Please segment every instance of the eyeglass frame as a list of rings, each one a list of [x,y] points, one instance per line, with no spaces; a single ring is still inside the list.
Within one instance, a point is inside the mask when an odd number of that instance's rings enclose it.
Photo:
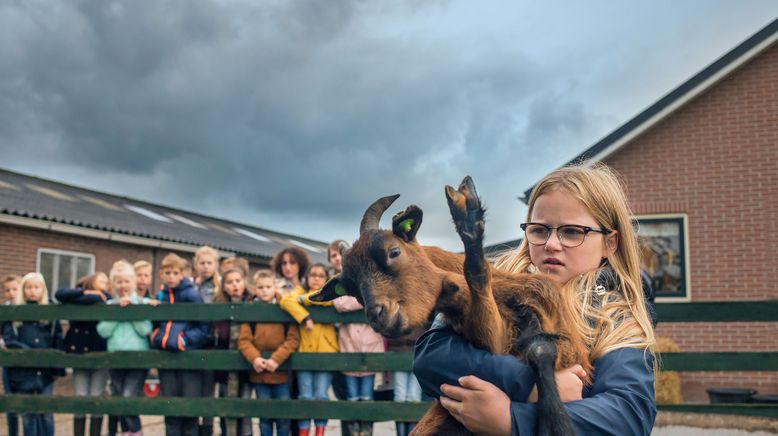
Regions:
[[[557,238],[562,246],[568,248],[574,248],[582,245],[585,241],[587,235],[591,232],[596,232],[604,235],[608,235],[614,232],[615,230],[604,227],[594,227],[572,224],[567,224],[555,227],[552,227],[545,224],[533,222],[520,223],[520,227],[525,233],[525,238],[529,244],[537,246],[542,246],[547,244],[551,237],[553,231],[556,231]],[[558,229],[565,227],[575,227],[583,230],[584,236],[579,244],[572,246],[565,245]],[[549,230],[548,236],[544,242],[537,244],[530,242],[529,237],[526,233],[526,230],[529,225],[539,225]]]

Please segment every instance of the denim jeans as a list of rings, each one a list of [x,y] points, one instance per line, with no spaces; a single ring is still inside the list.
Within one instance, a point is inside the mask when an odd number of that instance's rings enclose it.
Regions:
[[[111,389],[113,397],[122,397],[127,398],[140,396],[145,380],[148,371],[144,369],[115,369],[109,371],[111,382]],[[136,415],[124,416],[119,417],[121,424],[122,431],[134,433],[141,431],[141,422],[140,417]]]
[[[374,381],[375,375],[373,374],[359,377],[346,375],[345,380],[348,394],[347,399],[349,401],[356,401],[360,400],[365,401],[372,401],[374,392]]]
[[[256,394],[257,399],[265,400],[270,399],[286,400],[290,399],[290,390],[288,382],[281,384],[253,384]],[[273,422],[276,427],[276,432],[278,436],[289,436],[291,425],[289,420],[266,418],[260,419],[260,436],[273,436]]]
[[[53,414],[49,413],[47,414],[23,414],[22,417],[24,436],[54,436],[54,419]],[[38,394],[43,395],[52,395],[53,391],[53,382],[52,382],[41,390]]]
[[[6,415],[7,418],[8,436],[18,436],[18,414],[14,412],[7,412]],[[10,393],[10,388],[8,380],[7,372],[7,368],[3,368],[2,370],[3,386],[4,392],[6,395]]]
[[[329,400],[327,392],[332,380],[333,374],[329,372],[318,371],[314,372],[308,371],[297,371],[298,392],[299,390],[298,398],[304,400]],[[310,420],[299,420],[299,429],[308,429],[310,426]],[[314,420],[316,426],[326,426],[328,420],[324,419]]]
[[[393,372],[394,401],[399,402],[406,402],[421,401],[421,388],[419,383],[415,376],[412,372]]]
[[[75,396],[91,396],[96,397],[104,395],[109,375],[108,369],[73,369],[73,387]],[[84,417],[84,414],[75,414],[74,417]]]

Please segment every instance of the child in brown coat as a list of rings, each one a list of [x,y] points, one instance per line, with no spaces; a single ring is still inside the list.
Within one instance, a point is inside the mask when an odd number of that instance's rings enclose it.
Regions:
[[[288,381],[288,371],[277,371],[277,368],[299,347],[300,335],[298,327],[294,324],[276,323],[259,323],[253,324],[243,323],[240,328],[240,333],[238,341],[238,348],[244,357],[252,366],[254,371],[250,372],[250,380],[255,390],[258,399],[290,399],[290,391]],[[275,276],[271,270],[260,270],[255,275],[255,290],[258,301],[270,304],[278,304],[282,295],[276,289]],[[281,420],[261,419],[260,424],[260,431],[262,436],[273,436],[273,423],[275,422],[277,435],[288,435],[290,431],[290,420]],[[266,351],[273,353],[266,359],[261,354]]]

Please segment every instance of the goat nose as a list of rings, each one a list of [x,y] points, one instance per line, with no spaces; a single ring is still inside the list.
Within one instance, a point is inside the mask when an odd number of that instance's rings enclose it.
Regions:
[[[384,306],[382,305],[375,305],[373,306],[368,308],[366,312],[367,317],[371,320],[374,321],[378,321],[380,318],[384,310]]]

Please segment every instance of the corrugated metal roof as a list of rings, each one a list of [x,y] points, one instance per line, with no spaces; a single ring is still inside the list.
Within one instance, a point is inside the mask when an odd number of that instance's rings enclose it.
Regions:
[[[149,239],[195,246],[208,245],[223,251],[255,257],[270,258],[278,251],[288,246],[298,246],[308,252],[315,261],[325,261],[327,243],[295,235],[284,234],[266,229],[120,196],[99,192],[62,183],[0,169],[0,214],[22,217]]]

